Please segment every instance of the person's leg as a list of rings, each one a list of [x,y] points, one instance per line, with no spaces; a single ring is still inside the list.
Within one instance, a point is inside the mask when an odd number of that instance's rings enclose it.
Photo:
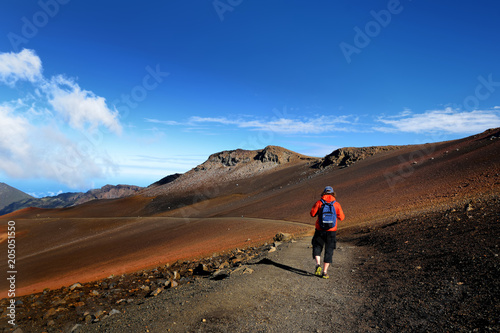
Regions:
[[[316,265],[315,266],[315,270],[314,274],[318,276],[322,276],[323,271],[322,273],[321,261],[321,257],[319,256],[315,256]]]
[[[329,267],[333,260],[333,254],[334,250],[336,247],[336,232],[327,232],[326,240],[325,245],[325,251],[324,260],[323,275],[329,276],[328,275],[328,271]]]
[[[311,243],[312,243],[313,253],[313,259],[314,259],[316,263],[315,270],[315,274],[319,276],[320,275],[322,274],[321,263],[321,253],[322,253],[325,242],[323,238],[321,236],[321,232],[316,230]]]
[[[322,236],[321,238],[321,232],[316,230],[311,242],[313,251],[312,252],[313,258],[319,265],[322,251],[325,244],[325,238],[324,240]]]

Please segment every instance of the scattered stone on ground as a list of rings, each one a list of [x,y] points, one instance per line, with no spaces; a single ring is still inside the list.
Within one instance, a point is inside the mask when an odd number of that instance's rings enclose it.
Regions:
[[[0,299],[0,333],[5,326],[5,332],[11,332],[17,328],[19,333],[22,328],[26,333],[42,328],[47,332],[57,332],[71,324],[69,332],[77,332],[82,325],[96,323],[109,317],[126,311],[127,306],[143,302],[145,298],[156,297],[167,289],[191,283],[196,279],[207,278],[218,280],[230,277],[232,272],[241,268],[240,272],[250,274],[252,270],[243,266],[247,262],[252,259],[258,258],[268,251],[273,246],[266,244],[260,246],[234,250],[201,259],[186,261],[180,261],[151,269],[117,276],[112,275],[103,280],[86,283],[75,283],[70,286],[54,290],[47,289],[40,293],[17,297],[16,312],[16,326],[4,325],[7,320],[7,308],[9,299]]]

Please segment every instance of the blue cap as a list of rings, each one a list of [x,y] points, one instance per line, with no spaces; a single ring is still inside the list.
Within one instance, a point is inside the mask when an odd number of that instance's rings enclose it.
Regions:
[[[330,186],[326,186],[324,190],[324,193],[332,193],[334,192],[332,187]]]

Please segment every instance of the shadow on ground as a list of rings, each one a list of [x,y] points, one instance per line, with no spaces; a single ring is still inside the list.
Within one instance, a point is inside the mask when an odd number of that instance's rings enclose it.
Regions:
[[[271,265],[284,270],[300,275],[305,276],[317,277],[317,276],[309,272],[299,269],[286,265],[276,262],[268,258],[265,258],[255,263],[250,264],[253,265]]]

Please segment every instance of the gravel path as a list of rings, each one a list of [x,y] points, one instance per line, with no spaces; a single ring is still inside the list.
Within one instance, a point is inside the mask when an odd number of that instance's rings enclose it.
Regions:
[[[100,323],[82,326],[76,331],[87,332],[345,332],[370,331],[370,327],[364,327],[358,320],[366,292],[353,278],[356,273],[355,267],[361,248],[340,244],[334,254],[334,262],[329,271],[330,279],[326,280],[313,276],[314,263],[311,257],[310,237],[305,237],[293,242],[280,245],[277,251],[270,253],[265,257],[244,266],[228,278],[218,281],[206,278],[145,300],[139,304],[129,306],[126,312],[110,317]]]

